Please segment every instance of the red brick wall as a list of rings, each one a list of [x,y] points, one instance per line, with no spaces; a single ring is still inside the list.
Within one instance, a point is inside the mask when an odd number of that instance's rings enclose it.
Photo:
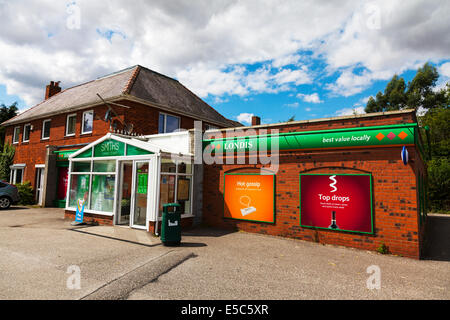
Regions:
[[[34,188],[36,171],[35,164],[44,164],[46,156],[46,145],[60,146],[84,143],[89,143],[98,139],[108,132],[110,126],[99,118],[103,119],[107,108],[104,106],[95,107],[94,115],[93,132],[88,134],[81,135],[82,112],[93,109],[91,108],[65,114],[56,115],[11,126],[6,127],[6,136],[5,141],[12,143],[12,138],[14,127],[20,126],[20,139],[18,144],[14,144],[16,150],[14,159],[14,163],[22,163],[26,164],[24,175],[24,181],[30,181]],[[77,113],[77,120],[75,136],[65,137],[67,115]],[[51,119],[50,139],[42,140],[42,131],[43,120]],[[29,142],[23,142],[23,128],[26,123],[33,125],[33,130],[30,134]]]
[[[421,241],[418,222],[416,174],[417,167],[424,168],[422,160],[413,146],[408,148],[410,161],[405,167],[400,158],[401,147],[384,147],[340,150],[290,151],[281,153],[279,170],[276,176],[276,220],[274,224],[241,221],[223,218],[223,181],[225,172],[258,172],[261,165],[214,165],[204,166],[203,220],[207,225],[286,237],[331,244],[347,246],[370,250],[376,250],[383,241],[391,253],[419,259]],[[374,234],[370,235],[326,230],[316,230],[300,227],[299,214],[299,173],[371,173],[373,181],[373,200]],[[414,117],[410,114],[407,116],[382,117],[376,120],[364,118],[359,120],[337,121],[298,126],[293,125],[287,130],[296,131],[347,127],[361,125],[371,126],[410,122],[414,122]]]
[[[101,225],[113,225],[113,216],[109,216],[93,214],[89,213],[84,213],[83,217],[83,221],[86,222],[91,223],[95,223]],[[65,214],[64,218],[69,220],[74,221],[75,219],[76,212],[68,210],[65,210]]]

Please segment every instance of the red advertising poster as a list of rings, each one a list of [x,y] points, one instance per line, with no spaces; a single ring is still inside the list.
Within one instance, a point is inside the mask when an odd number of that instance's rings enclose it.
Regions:
[[[357,174],[353,175],[347,174],[300,174],[300,225],[306,227],[313,227],[344,231],[368,233],[373,233],[372,214],[372,201],[371,174]]]
[[[65,199],[66,198],[66,194],[68,182],[68,168],[66,167],[60,167],[59,170],[58,184],[58,188],[57,195],[59,200]]]

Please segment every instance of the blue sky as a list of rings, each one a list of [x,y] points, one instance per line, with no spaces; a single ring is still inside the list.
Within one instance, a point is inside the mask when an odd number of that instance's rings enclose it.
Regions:
[[[310,0],[264,0],[263,6],[258,0],[190,1],[186,0],[152,1],[137,0],[131,5],[118,0],[102,1],[83,0],[73,1],[0,1],[0,103],[8,105],[17,100],[22,110],[41,102],[48,81],[61,81],[62,88],[67,88],[128,67],[138,64],[175,78],[227,117],[248,124],[251,115],[259,115],[264,123],[285,121],[292,116],[299,120],[327,117],[363,112],[368,97],[382,90],[395,73],[410,81],[418,68],[426,62],[434,63],[441,75],[437,87],[443,87],[450,78],[450,18],[450,2],[445,0],[411,0],[406,2],[398,0],[321,2]]]

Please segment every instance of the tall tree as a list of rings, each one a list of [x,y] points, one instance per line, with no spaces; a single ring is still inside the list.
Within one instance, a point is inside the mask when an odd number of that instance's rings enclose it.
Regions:
[[[6,104],[1,104],[0,107],[0,124],[12,118],[18,114],[17,102],[15,102],[9,106],[4,105]],[[0,127],[0,147],[2,147],[4,143],[5,135],[5,127],[1,126],[3,127]]]
[[[401,110],[407,108],[413,108],[417,110],[420,108],[430,109],[440,107],[448,106],[448,100],[446,94],[447,89],[436,90],[435,86],[439,76],[437,69],[428,62],[418,69],[414,78],[406,86],[404,79],[395,74],[385,88],[384,93],[378,92],[375,98],[370,97],[364,110],[368,113],[388,111],[397,110]]]

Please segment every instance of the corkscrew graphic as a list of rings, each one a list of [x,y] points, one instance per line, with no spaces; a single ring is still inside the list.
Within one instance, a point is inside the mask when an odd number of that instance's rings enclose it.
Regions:
[[[245,195],[244,195],[240,197],[239,201],[241,205],[245,206],[245,208],[240,209],[242,216],[245,216],[251,213],[256,211],[256,208],[250,206],[251,202],[251,198],[249,196]]]
[[[329,186],[333,188],[335,189],[329,192],[335,192],[337,191],[337,187],[335,186],[337,182],[335,178],[337,176],[335,175],[331,176],[328,178],[334,182],[332,184],[331,182]]]

